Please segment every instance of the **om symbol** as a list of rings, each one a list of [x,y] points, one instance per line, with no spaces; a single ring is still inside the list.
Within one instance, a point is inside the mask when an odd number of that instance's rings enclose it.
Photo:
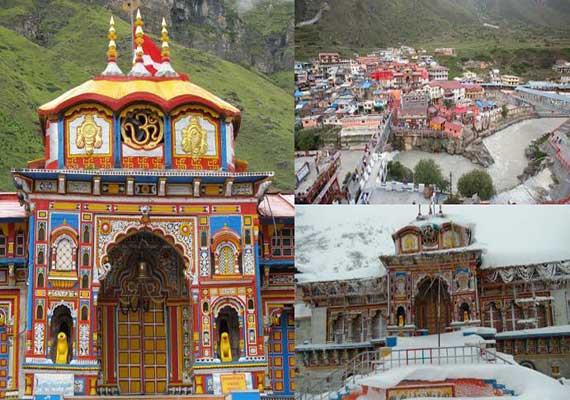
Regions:
[[[162,119],[155,113],[149,110],[143,109],[138,109],[127,113],[123,120],[122,125],[121,134],[126,144],[131,147],[138,150],[149,150],[158,146],[162,141],[164,134]]]

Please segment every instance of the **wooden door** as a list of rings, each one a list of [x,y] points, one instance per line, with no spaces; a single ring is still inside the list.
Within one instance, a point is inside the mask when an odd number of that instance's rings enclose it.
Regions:
[[[117,310],[117,328],[118,336],[117,357],[118,383],[121,394],[161,394],[166,393],[168,376],[167,369],[167,345],[166,326],[164,304],[156,304],[150,301],[148,311],[141,310],[124,312]]]

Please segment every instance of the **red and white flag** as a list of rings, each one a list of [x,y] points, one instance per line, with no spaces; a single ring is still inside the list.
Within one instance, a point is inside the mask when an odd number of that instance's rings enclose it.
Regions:
[[[143,37],[144,41],[142,46],[143,50],[143,63],[146,69],[154,76],[160,67],[162,58],[161,51],[157,45],[153,42],[151,38],[144,34]],[[133,50],[136,51],[136,43],[133,43]]]

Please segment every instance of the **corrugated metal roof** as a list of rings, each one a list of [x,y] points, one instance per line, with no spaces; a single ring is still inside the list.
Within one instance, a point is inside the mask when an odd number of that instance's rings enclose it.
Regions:
[[[16,193],[0,193],[0,219],[17,218],[26,218],[26,213],[24,208],[19,203]]]
[[[265,196],[259,205],[259,212],[262,216],[287,217],[294,217],[295,215],[294,194],[280,194],[269,194]]]

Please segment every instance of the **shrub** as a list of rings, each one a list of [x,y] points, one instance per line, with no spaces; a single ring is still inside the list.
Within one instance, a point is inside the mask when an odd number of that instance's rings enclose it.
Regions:
[[[458,189],[461,194],[466,197],[470,197],[476,194],[483,200],[488,200],[495,194],[495,190],[491,176],[486,171],[478,170],[474,170],[461,176],[458,182]]]

